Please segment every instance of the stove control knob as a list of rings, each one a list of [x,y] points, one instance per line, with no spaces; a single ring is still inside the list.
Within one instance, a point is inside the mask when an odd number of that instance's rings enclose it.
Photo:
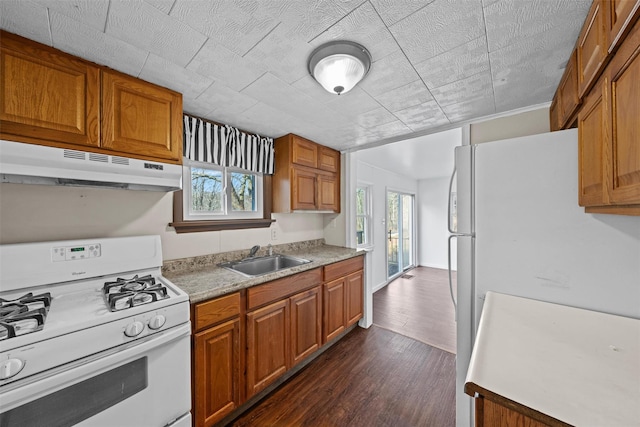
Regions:
[[[0,380],[8,379],[16,375],[21,372],[25,365],[24,361],[16,358],[12,358],[4,361],[0,363]]]
[[[158,314],[151,318],[148,325],[150,329],[154,330],[158,330],[159,329],[164,325],[166,321],[166,317],[162,314]]]
[[[134,322],[127,325],[124,332],[127,337],[134,337],[140,334],[144,329],[144,325],[142,322],[138,321],[134,321]]]

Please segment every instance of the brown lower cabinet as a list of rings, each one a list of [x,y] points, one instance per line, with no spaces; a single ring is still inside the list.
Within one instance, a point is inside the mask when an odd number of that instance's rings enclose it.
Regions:
[[[363,313],[363,255],[350,259],[282,278],[227,295],[192,305],[193,341],[193,417],[195,426],[212,426],[231,414],[250,398],[263,391],[297,365],[317,353],[324,344],[334,339],[361,318]],[[327,299],[327,289],[332,291]]]
[[[539,421],[522,412],[509,408],[480,396],[475,398],[475,427],[482,427],[506,426],[523,427],[538,427],[561,426],[567,425],[551,418],[550,424]]]
[[[216,299],[192,305],[193,344],[192,355],[192,383],[194,426],[211,426],[235,410],[242,402],[242,337],[242,296],[237,292]]]

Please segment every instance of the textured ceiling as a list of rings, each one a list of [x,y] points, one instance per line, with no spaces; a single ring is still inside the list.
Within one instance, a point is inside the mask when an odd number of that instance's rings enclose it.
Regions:
[[[0,28],[182,93],[185,112],[274,138],[291,132],[343,151],[432,133],[472,119],[550,101],[558,83],[590,5],[590,0],[147,0],[0,0]],[[316,46],[338,38],[362,43],[371,53],[373,62],[370,72],[356,88],[341,97],[327,93],[307,72],[307,59]]]

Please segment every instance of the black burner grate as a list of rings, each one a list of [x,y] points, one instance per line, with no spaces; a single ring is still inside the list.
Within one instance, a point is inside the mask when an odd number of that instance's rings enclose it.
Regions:
[[[107,305],[111,311],[117,311],[140,305],[151,303],[162,299],[169,298],[167,289],[163,284],[159,283],[150,275],[140,277],[137,275],[130,279],[117,278],[114,282],[106,282],[103,287],[103,292],[105,296]]]
[[[36,295],[32,293],[28,293],[16,299],[8,300],[0,298],[0,340],[13,338],[17,336],[42,330],[51,304],[52,298],[49,292]]]

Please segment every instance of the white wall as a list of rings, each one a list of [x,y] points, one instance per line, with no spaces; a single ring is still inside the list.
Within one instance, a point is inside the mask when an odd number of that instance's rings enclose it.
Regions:
[[[370,259],[371,259],[370,268],[366,271],[371,277],[374,292],[387,284],[386,266],[386,236],[387,230],[384,222],[386,214],[386,193],[387,189],[396,190],[417,195],[418,189],[418,184],[416,180],[376,167],[357,160],[356,167],[356,179],[357,183],[367,184],[372,187],[372,234],[374,247]],[[357,157],[357,152],[353,155]]]
[[[323,238],[324,219],[322,214],[274,214],[275,223],[269,228],[177,234],[168,224],[172,219],[173,198],[172,194],[154,192],[15,184],[0,184],[0,240],[1,244],[41,241],[154,234],[161,235],[164,259],[174,259],[250,248],[254,245],[280,244],[298,241]],[[276,240],[271,240],[271,231],[276,228]]]
[[[418,181],[418,225],[419,265],[429,267],[444,269],[448,269],[448,238],[449,234],[447,226],[449,195],[449,177],[443,177]],[[457,261],[456,247],[454,238],[452,249],[452,269],[457,270]]]
[[[550,131],[549,108],[546,107],[537,109],[474,123],[470,124],[470,140],[471,144],[476,144],[480,143],[545,133]]]

